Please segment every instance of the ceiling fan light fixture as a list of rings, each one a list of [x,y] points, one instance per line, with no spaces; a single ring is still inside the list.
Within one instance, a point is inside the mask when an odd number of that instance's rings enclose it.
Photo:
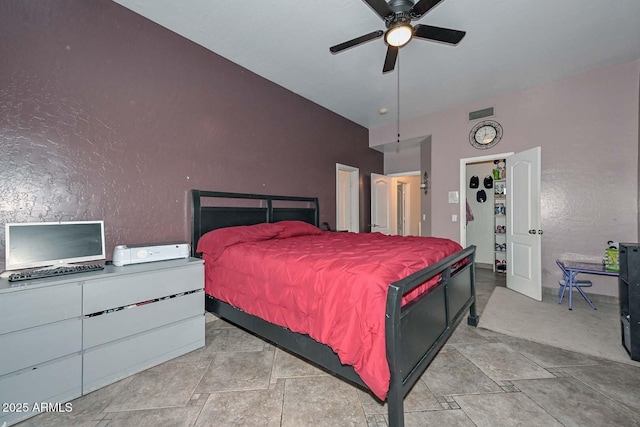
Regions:
[[[401,47],[408,43],[411,39],[413,34],[413,28],[409,25],[405,23],[401,23],[388,29],[385,35],[385,42],[390,46]]]
[[[457,45],[464,37],[467,32],[452,29],[420,24],[411,27],[411,22],[419,19],[444,0],[363,0],[383,21],[387,31],[378,30],[330,47],[330,52],[334,54],[384,36],[384,40],[387,47],[382,73],[387,73],[393,71],[399,54],[399,49],[415,38],[422,40],[439,42],[451,45]]]

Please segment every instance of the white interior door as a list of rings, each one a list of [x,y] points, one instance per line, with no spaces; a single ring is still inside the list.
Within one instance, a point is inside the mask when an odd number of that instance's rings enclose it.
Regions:
[[[396,234],[396,192],[394,186],[394,179],[388,176],[372,173],[371,176],[371,232],[379,232],[385,234]]]
[[[336,222],[335,229],[356,232],[360,232],[359,215],[359,169],[357,168],[341,164],[336,164]]]
[[[507,157],[507,203],[506,207],[507,221],[507,287],[538,301],[542,301],[541,266],[541,238],[542,230],[540,222],[541,212],[540,189],[541,163],[541,147],[536,147]]]

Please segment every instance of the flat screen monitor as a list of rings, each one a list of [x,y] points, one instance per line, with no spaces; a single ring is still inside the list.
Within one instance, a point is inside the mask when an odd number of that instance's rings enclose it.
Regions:
[[[68,264],[99,260],[105,259],[104,221],[69,221],[67,222],[10,223],[5,224],[6,270],[15,270]]]

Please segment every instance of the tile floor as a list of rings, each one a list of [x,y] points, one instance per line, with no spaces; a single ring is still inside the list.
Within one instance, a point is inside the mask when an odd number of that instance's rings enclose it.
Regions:
[[[281,350],[220,320],[207,322],[205,347],[74,400],[72,412],[64,414],[43,414],[21,423],[19,427],[76,426],[108,427],[119,426],[176,426],[280,426],[289,427],[312,426],[349,426],[386,427],[386,408],[364,392]],[[461,324],[405,400],[405,425],[410,426],[632,426],[640,426],[640,368],[599,359],[495,333]],[[478,304],[480,313],[495,286],[504,286],[504,276],[478,269]]]

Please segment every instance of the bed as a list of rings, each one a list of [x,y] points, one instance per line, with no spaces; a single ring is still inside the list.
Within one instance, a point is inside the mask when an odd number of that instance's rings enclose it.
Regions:
[[[475,304],[475,246],[464,248],[447,239],[387,236],[376,233],[344,233],[319,230],[318,198],[277,196],[191,190],[192,237],[192,255],[205,258],[205,276],[206,310],[318,365],[339,376],[368,390],[381,400],[387,400],[389,425],[400,427],[404,425],[403,399],[468,312],[467,323],[475,327],[478,322]],[[353,264],[363,250],[376,248],[365,257],[368,264]],[[419,245],[428,245],[434,248],[426,251]],[[267,283],[264,290],[255,283]]]

